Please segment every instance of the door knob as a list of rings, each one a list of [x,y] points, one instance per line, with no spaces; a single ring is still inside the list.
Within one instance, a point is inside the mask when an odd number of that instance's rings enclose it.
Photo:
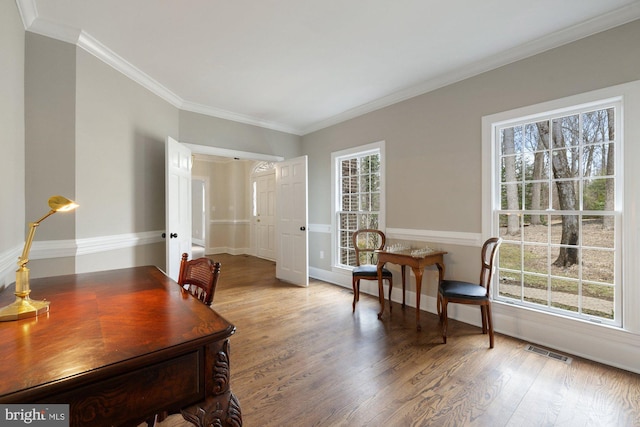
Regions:
[[[301,232],[302,231],[305,231],[307,229],[305,228],[307,227],[304,226],[300,227]]]
[[[176,233],[171,233],[170,236],[170,238],[177,238],[178,236],[178,234]]]
[[[166,238],[166,233],[162,233],[161,236],[162,238]]]

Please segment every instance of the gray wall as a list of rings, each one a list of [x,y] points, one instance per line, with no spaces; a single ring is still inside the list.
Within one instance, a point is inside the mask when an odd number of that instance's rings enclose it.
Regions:
[[[180,142],[248,152],[253,153],[280,156],[287,158],[293,158],[301,155],[301,137],[286,133],[231,121],[196,113],[180,110],[179,114],[180,120]]]
[[[25,144],[24,105],[24,30],[15,1],[2,1],[0,5],[0,127],[0,150],[2,154],[2,164],[0,168],[0,290],[14,281],[17,258],[24,242],[25,224],[25,185],[24,181],[25,171],[24,150]]]
[[[481,161],[481,118],[486,115],[635,80],[640,79],[640,20],[622,26],[534,56],[313,133],[303,137],[303,150],[309,157],[309,202],[310,224],[330,224],[332,213],[328,201],[331,196],[331,152],[376,141],[386,140],[386,167],[386,227],[419,230],[481,233],[482,166]],[[443,246],[452,252],[448,257],[447,270],[452,276],[473,281],[477,275],[477,251]],[[320,260],[315,252],[331,253],[330,240],[326,234],[316,233],[311,236],[311,266],[326,270],[329,266],[328,259]],[[434,286],[426,291],[422,291],[435,295]],[[462,256],[466,251],[472,259]]]
[[[26,32],[25,89],[25,149],[26,171],[25,175],[26,213],[28,220],[33,221],[44,215],[49,209],[47,201],[51,195],[60,195],[76,200],[75,157],[75,80],[76,74],[75,65],[76,49],[73,45]],[[75,212],[55,215],[37,228],[36,240],[71,240],[76,238],[75,227]],[[54,271],[48,270],[51,275],[75,270],[75,257],[65,257],[57,260]],[[34,247],[31,253],[33,261],[29,265],[32,270],[31,277],[39,277],[43,269],[37,267],[37,252]]]

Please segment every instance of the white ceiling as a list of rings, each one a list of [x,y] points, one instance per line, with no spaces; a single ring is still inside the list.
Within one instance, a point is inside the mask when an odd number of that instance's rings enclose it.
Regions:
[[[251,0],[16,0],[27,30],[76,44],[131,77],[179,108],[301,135],[606,29],[640,18],[640,0]]]

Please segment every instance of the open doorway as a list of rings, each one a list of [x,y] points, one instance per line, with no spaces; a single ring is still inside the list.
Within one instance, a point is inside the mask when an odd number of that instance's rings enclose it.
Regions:
[[[261,219],[269,209],[275,214],[275,197],[268,209],[256,208],[253,176],[256,172],[267,175],[269,168],[274,175],[273,163],[283,160],[283,157],[236,151],[190,144],[186,144],[193,153],[192,185],[193,191],[193,227],[194,257],[197,250],[201,250],[208,255],[214,255],[218,253],[249,254],[275,260],[275,252],[264,252],[264,248],[274,247],[275,237],[258,236],[258,224],[269,224],[269,218]]]

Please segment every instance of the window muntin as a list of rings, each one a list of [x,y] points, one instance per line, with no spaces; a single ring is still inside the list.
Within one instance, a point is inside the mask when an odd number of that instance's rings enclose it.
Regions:
[[[616,196],[621,181],[615,159],[621,144],[619,138],[621,104],[611,103],[578,107],[556,114],[536,115],[535,119],[516,119],[494,127],[497,159],[494,218],[495,225],[504,241],[499,253],[497,284],[494,288],[495,299],[619,326],[621,322],[621,279],[620,275],[621,245],[618,240],[620,224]]]
[[[336,266],[343,268],[350,268],[356,265],[355,253],[352,241],[353,232],[362,228],[368,228],[383,229],[382,217],[383,213],[382,152],[380,148],[374,148],[357,151],[334,157],[336,187],[337,193],[336,197],[335,214],[337,239],[336,246]]]

